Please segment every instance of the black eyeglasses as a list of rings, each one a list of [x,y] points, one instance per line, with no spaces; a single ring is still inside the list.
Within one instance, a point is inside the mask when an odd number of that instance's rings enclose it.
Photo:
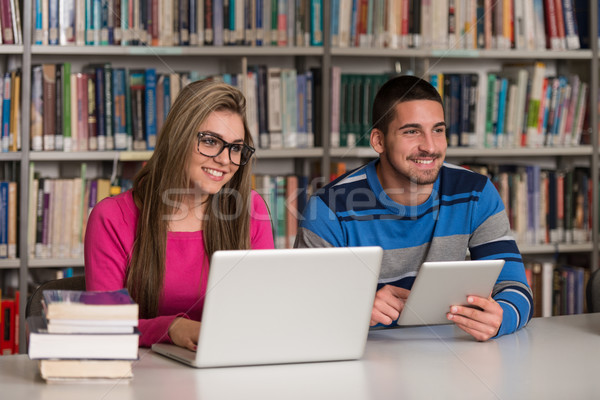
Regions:
[[[255,151],[255,149],[244,143],[229,143],[209,132],[198,132],[198,144],[197,149],[200,154],[209,157],[215,157],[222,153],[225,148],[228,148],[230,161],[235,165],[240,166],[246,165],[251,158]]]

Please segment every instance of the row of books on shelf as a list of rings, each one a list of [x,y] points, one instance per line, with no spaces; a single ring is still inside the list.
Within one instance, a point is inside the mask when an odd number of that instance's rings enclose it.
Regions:
[[[19,332],[20,312],[19,308],[20,294],[19,290],[5,290],[4,293],[0,287],[0,355],[4,355],[19,354]]]
[[[138,306],[131,298],[127,290],[123,289],[117,291],[101,292],[62,290],[43,290],[43,314],[39,316],[29,316],[26,321],[29,333],[28,354],[31,359],[39,360],[40,375],[48,382],[66,382],[86,380],[130,380],[132,376],[132,362],[138,358],[138,343],[139,339],[138,320]]]
[[[289,175],[285,176],[281,175],[258,175],[253,177],[253,188],[261,195],[270,211],[274,239],[276,248],[291,248],[294,244],[297,231],[298,223],[301,218],[301,214],[312,191],[308,176],[303,176]]]
[[[414,48],[439,49],[464,49],[571,50],[585,47],[590,48],[588,23],[590,6],[588,0],[527,0],[523,1],[503,0],[434,0],[424,1],[394,0],[331,0],[331,42],[333,47],[389,48],[393,49]]]
[[[21,5],[18,0],[2,0],[0,3],[0,44],[14,44],[16,45],[23,44],[22,36],[21,15],[20,9]]]
[[[429,81],[438,89],[444,104],[448,143],[449,147],[502,148],[527,147],[554,147],[575,146],[589,142],[587,110],[588,84],[581,81],[578,75],[545,77],[546,66],[543,62],[503,66],[502,70],[481,75],[477,73],[438,73],[429,75]],[[368,147],[372,125],[371,116],[372,105],[377,91],[389,78],[390,74],[344,74],[338,66],[333,66],[331,78],[331,147]]]
[[[582,81],[577,74],[563,75],[549,77],[545,76],[545,63],[538,62],[533,64],[517,65],[507,65],[498,73],[487,73],[487,82],[482,83],[487,87],[485,110],[485,124],[483,142],[483,147],[549,147],[576,146],[590,138],[583,138],[585,129],[588,92],[588,83]]]
[[[568,76],[545,76],[545,63],[538,62],[533,64],[505,65],[501,71],[488,73],[482,77],[475,73],[459,74],[434,74],[430,76],[431,83],[439,90],[444,102],[449,146],[480,147],[486,148],[545,147],[568,147],[589,143],[587,106],[588,100],[588,83],[582,81],[576,73]]]
[[[83,72],[72,73],[70,63],[37,65],[32,68],[31,115],[31,150],[37,151],[153,150],[159,133],[170,109],[180,90],[189,83],[205,77],[193,72],[158,73],[154,68],[128,70],[124,68],[113,68],[110,63],[83,67]],[[293,69],[257,65],[249,67],[246,76],[239,74],[225,74],[209,78],[228,83],[244,91],[247,99],[247,119],[257,147],[274,149],[281,148],[308,148],[320,143],[314,138],[321,117],[317,110],[320,105],[320,72],[316,68],[300,74]]]
[[[525,262],[525,269],[527,280],[533,292],[534,308],[534,317],[547,317],[561,315],[579,314],[587,312],[586,297],[586,289],[590,274],[589,268],[560,263],[531,261]]]
[[[589,243],[591,238],[592,214],[592,186],[588,169],[548,170],[535,165],[529,166],[496,166],[464,165],[468,168],[489,176],[497,188],[504,204],[514,237],[520,245],[537,245],[555,243]],[[107,179],[85,179],[85,171],[80,177],[69,179],[54,179],[33,177],[30,183],[29,222],[28,238],[31,258],[77,258],[82,256],[83,241],[88,214],[95,204],[105,197],[117,194],[130,188],[131,180],[121,179],[113,184]],[[275,240],[277,248],[288,248],[293,246],[298,224],[308,199],[323,182],[307,176],[262,174],[253,176],[253,187],[264,199],[270,211]],[[329,179],[334,179],[347,171],[344,163],[333,163]],[[63,221],[60,225],[54,221]]]
[[[546,170],[537,165],[527,166],[497,166],[490,168],[483,166],[466,165],[464,166],[490,177],[497,189],[504,204],[513,234],[519,245],[536,245],[554,243],[589,243],[591,239],[592,213],[592,186],[589,169],[581,168],[562,170]]]
[[[190,82],[202,78],[195,72],[157,74],[155,69],[143,69],[128,70],[124,68],[114,68],[109,64],[85,66],[82,72],[71,73],[71,63],[36,65],[32,67],[31,114],[31,125],[30,129],[31,147],[33,151],[51,150],[66,151],[125,150],[152,150],[155,144],[157,133],[162,125],[172,103],[182,87]],[[226,80],[227,76],[215,79]]]
[[[33,43],[41,45],[101,45],[210,46],[240,45],[251,46],[321,46],[323,41],[323,0],[300,0],[296,1],[278,0],[159,0],[147,1],[125,0],[35,0]]]
[[[91,179],[86,178],[86,164],[82,163],[80,176],[69,179],[38,177],[34,172],[34,165],[31,166],[30,189],[28,208],[28,239],[29,257],[36,258],[78,258],[83,256],[83,244],[87,219],[93,207],[100,201],[106,197],[117,194],[130,188],[131,184],[130,180],[122,179],[116,184],[105,178]]]

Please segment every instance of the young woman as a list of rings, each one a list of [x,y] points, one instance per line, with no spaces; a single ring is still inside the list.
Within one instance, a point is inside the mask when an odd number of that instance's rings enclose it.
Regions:
[[[194,350],[199,331],[210,260],[213,253],[218,250],[274,248],[269,212],[262,198],[251,189],[251,159],[254,152],[252,140],[245,117],[245,100],[241,92],[226,84],[206,80],[192,83],[182,90],[172,107],[158,138],[152,157],[135,178],[132,190],[102,201],[94,207],[88,221],[85,238],[85,273],[87,290],[113,290],[126,287],[140,307],[140,345],[146,347],[158,342],[170,342]]]

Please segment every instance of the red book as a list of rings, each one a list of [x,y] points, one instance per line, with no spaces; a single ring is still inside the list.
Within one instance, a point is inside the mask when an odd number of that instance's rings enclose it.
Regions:
[[[14,40],[12,20],[11,15],[10,4],[10,0],[0,0],[0,21],[2,28],[2,44],[15,44]]]
[[[14,307],[14,299],[3,299],[0,304],[2,320],[1,323],[1,330],[2,340],[0,343],[0,355],[8,355],[13,354],[14,344],[14,337],[15,333],[14,326],[15,322]]]
[[[563,11],[562,0],[554,0],[555,4],[555,14],[557,30],[557,35],[559,43],[559,50],[566,50],[566,40],[564,20],[564,15]]]
[[[555,0],[544,0],[545,19],[547,47],[549,49],[559,49],[558,30],[556,17]]]
[[[19,335],[20,323],[19,325],[20,317],[20,308],[19,304],[20,298],[20,293],[18,290],[15,292],[14,307],[14,322],[13,326],[14,342],[13,354],[19,354]]]

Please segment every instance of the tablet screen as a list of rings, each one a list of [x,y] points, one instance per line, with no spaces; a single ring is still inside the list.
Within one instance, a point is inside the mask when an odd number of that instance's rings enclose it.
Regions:
[[[451,323],[446,316],[451,305],[466,305],[468,295],[474,295],[484,297],[488,297],[491,293],[504,264],[505,260],[465,260],[458,261],[424,262],[420,268],[402,312],[397,322],[398,325],[423,325],[446,324]]]

